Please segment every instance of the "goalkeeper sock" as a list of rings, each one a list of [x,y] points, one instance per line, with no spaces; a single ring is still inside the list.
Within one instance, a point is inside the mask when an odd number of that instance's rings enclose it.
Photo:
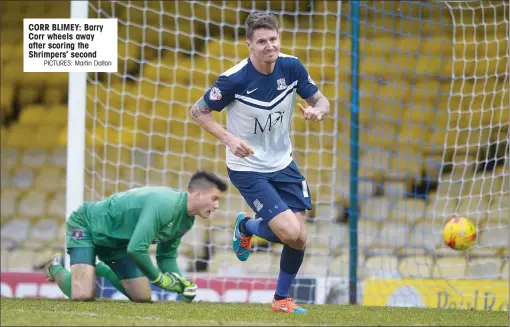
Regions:
[[[288,245],[284,245],[281,256],[280,265],[280,272],[278,278],[274,299],[279,300],[289,297],[291,287],[295,279],[301,265],[304,257],[305,249],[299,250],[292,248]]]
[[[107,265],[103,262],[98,262],[96,265],[95,271],[97,276],[99,276],[103,277],[107,280],[119,291],[124,295],[130,299],[129,295],[128,295],[123,286],[117,274]]]
[[[61,290],[70,300],[71,298],[71,273],[61,265],[59,264],[55,264],[50,267],[50,273],[53,277]]]
[[[255,235],[260,237],[270,242],[284,244],[276,235],[268,225],[268,222],[263,220],[262,218],[252,219],[254,218],[246,218],[244,225],[244,229],[246,233],[241,229],[241,232],[246,236],[250,236]]]

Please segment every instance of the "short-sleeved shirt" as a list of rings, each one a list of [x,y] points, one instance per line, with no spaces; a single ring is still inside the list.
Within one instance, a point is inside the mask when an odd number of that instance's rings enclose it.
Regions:
[[[254,148],[255,154],[242,158],[237,157],[227,148],[226,163],[228,168],[235,171],[276,172],[288,166],[292,160],[292,147],[290,133],[296,93],[303,99],[310,98],[319,90],[307,71],[298,58],[280,53],[275,63],[274,69],[271,74],[263,74],[256,70],[248,57],[222,74],[211,88],[205,94],[203,99],[210,108],[219,112],[226,108],[227,120],[227,130],[232,134],[241,138]]]

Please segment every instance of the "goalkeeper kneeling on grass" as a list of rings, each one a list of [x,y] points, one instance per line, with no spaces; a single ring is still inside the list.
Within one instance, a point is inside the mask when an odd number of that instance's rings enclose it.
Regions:
[[[151,302],[151,283],[163,289],[176,292],[183,295],[184,301],[191,302],[196,295],[197,286],[181,274],[176,261],[178,246],[183,235],[192,228],[196,215],[206,219],[218,206],[221,195],[227,190],[227,184],[210,172],[197,172],[190,179],[187,191],[180,192],[166,187],[142,187],[115,194],[100,202],[86,202],[70,215],[66,228],[67,251],[70,256],[71,273],[62,266],[63,254],[55,253],[44,269],[46,277],[49,281],[56,281],[63,293],[73,300],[84,301],[93,300],[95,296],[96,275],[102,276],[133,302]],[[157,242],[156,258],[158,267],[154,266],[149,255],[149,245]],[[96,265],[96,255],[101,261]]]

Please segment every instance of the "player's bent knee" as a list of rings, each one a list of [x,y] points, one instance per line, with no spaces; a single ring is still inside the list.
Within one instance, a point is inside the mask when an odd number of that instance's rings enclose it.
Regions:
[[[136,302],[152,302],[152,292],[149,281],[146,277],[138,277],[136,278],[125,279],[121,281],[121,282],[130,298],[131,301]]]
[[[299,222],[294,214],[289,209],[275,216],[269,223],[269,226],[280,240],[285,244],[291,244],[295,242],[299,237],[301,233],[301,230]]]
[[[95,295],[95,267],[91,265],[87,264],[75,264],[71,266],[72,283],[71,281],[71,299],[77,301],[89,301],[94,299]]]

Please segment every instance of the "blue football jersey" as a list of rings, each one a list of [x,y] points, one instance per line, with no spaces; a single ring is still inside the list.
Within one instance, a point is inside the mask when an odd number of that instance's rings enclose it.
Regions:
[[[248,57],[222,74],[213,85],[205,94],[203,98],[206,103],[211,109],[219,111],[226,109],[227,121],[227,129],[230,133],[243,139],[256,150],[254,154],[244,158],[236,157],[227,147],[226,161],[227,167],[236,171],[272,172],[280,170],[288,166],[292,160],[292,147],[290,135],[292,117],[294,110],[296,92],[301,98],[306,99],[314,95],[319,90],[307,71],[298,58],[280,53],[272,73],[267,75],[256,70]]]

